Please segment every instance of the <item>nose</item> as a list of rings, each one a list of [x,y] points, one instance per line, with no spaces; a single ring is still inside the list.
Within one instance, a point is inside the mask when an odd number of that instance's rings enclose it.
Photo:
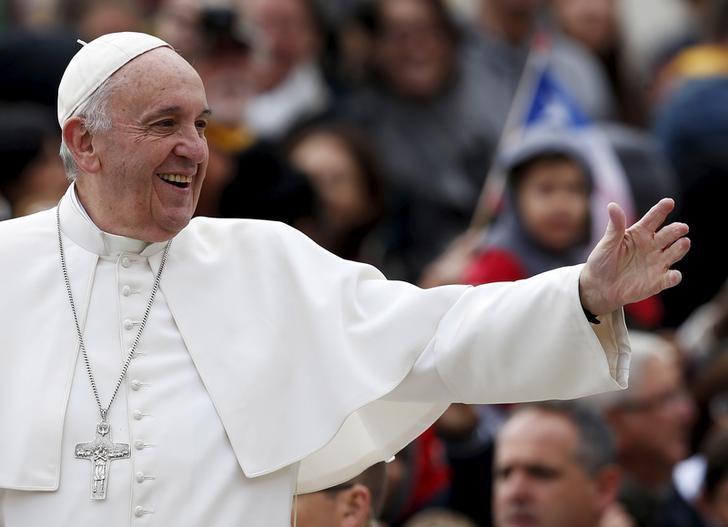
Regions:
[[[530,491],[530,484],[528,478],[525,474],[519,472],[511,474],[505,480],[497,481],[496,493],[500,499],[507,503],[523,503],[529,501]]]
[[[206,161],[208,156],[207,140],[201,135],[195,126],[191,126],[185,128],[180,134],[180,139],[175,146],[174,151],[175,155],[189,159],[196,164],[200,164]]]

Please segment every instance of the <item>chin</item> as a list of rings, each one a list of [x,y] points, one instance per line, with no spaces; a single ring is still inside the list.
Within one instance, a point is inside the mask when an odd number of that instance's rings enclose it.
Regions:
[[[176,211],[176,213],[168,214],[158,217],[153,221],[154,225],[154,230],[160,233],[165,233],[168,238],[177,234],[187,226],[191,220],[192,216],[192,210],[182,212]]]
[[[155,224],[154,226],[147,230],[144,241],[155,243],[158,242],[163,242],[171,239],[184,229],[190,221],[189,217],[185,222],[167,222],[159,224]]]

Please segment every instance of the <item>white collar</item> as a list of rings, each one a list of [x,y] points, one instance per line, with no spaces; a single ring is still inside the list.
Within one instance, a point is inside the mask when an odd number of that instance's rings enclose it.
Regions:
[[[76,243],[85,249],[100,256],[117,256],[121,253],[132,253],[147,257],[162,251],[166,242],[151,243],[127,237],[107,233],[99,229],[91,219],[78,198],[74,182],[72,183],[59,203],[60,210],[61,226],[62,231]]]

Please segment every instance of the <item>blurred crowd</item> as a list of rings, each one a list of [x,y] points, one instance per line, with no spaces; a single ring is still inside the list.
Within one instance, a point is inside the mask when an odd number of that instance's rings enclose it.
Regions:
[[[80,43],[112,31],[145,31],[165,39],[199,71],[213,113],[206,134],[211,155],[197,215],[256,218],[288,222],[337,255],[377,265],[389,277],[428,286],[522,279],[553,268],[582,262],[604,228],[605,203],[617,200],[630,218],[637,218],[662,196],[674,197],[678,205],[671,219],[689,223],[693,250],[678,266],[685,279],[679,287],[624,309],[634,348],[629,390],[575,402],[526,405],[453,405],[435,425],[391,461],[333,489],[299,498],[299,526],[369,525],[420,527],[477,526],[728,527],[728,269],[720,248],[727,223],[719,216],[728,196],[728,0],[6,0],[0,8],[0,221],[52,207],[67,189],[55,111],[58,81]],[[568,104],[540,91],[549,82]],[[546,119],[533,124],[537,109]]]

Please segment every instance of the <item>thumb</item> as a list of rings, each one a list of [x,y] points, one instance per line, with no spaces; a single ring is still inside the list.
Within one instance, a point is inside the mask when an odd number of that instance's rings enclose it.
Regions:
[[[626,217],[624,212],[620,206],[616,203],[612,202],[608,206],[608,211],[609,221],[604,236],[604,240],[611,243],[622,240],[624,236],[626,227]]]

